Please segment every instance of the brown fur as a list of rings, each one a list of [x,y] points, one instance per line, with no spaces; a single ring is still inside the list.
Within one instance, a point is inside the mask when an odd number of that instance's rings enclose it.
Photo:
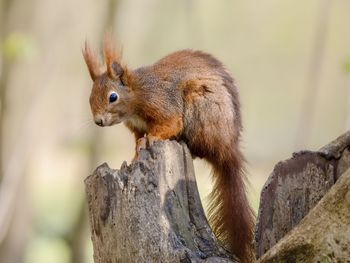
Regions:
[[[105,54],[107,66],[107,72],[102,74],[96,71],[94,60],[89,49],[85,49],[84,56],[92,76],[95,76],[94,83],[90,99],[91,107],[94,117],[103,119],[103,126],[109,126],[123,121],[134,134],[137,141],[145,134],[152,139],[172,139],[185,140],[192,154],[205,159],[213,165],[214,177],[214,183],[209,210],[209,219],[218,238],[243,262],[253,262],[252,242],[253,238],[254,216],[247,199],[245,189],[244,159],[239,146],[241,127],[240,107],[237,89],[230,75],[219,61],[210,55],[199,51],[184,50],[173,53],[167,56],[150,66],[142,67],[132,71],[127,70],[126,66],[121,64],[121,57],[112,47],[108,39],[105,43]],[[119,100],[114,103],[108,103],[108,95],[111,91],[118,92]],[[115,70],[111,67],[112,63],[118,63],[124,71],[121,76],[115,75]]]
[[[95,80],[98,76],[102,74],[102,70],[100,68],[100,63],[97,57],[94,55],[92,50],[91,49],[91,48],[87,42],[85,42],[85,46],[83,50],[83,54],[85,61],[88,66],[89,72],[92,79]]]

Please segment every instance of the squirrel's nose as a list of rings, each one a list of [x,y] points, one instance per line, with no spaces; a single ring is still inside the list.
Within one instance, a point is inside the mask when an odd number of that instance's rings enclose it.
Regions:
[[[95,119],[95,123],[99,126],[103,126],[103,119],[98,117],[96,118]]]

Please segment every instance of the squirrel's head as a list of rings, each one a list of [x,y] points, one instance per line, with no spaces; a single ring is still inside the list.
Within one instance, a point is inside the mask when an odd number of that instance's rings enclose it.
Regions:
[[[121,64],[121,54],[114,49],[110,37],[105,37],[104,42],[104,54],[107,70],[103,70],[99,61],[98,57],[95,56],[87,43],[86,42],[83,51],[84,58],[89,70],[90,75],[93,81],[93,85],[90,97],[90,105],[95,123],[100,126],[110,126],[122,122],[132,115],[134,111],[133,103],[134,97],[134,93],[129,84],[131,79],[130,73],[125,66]]]

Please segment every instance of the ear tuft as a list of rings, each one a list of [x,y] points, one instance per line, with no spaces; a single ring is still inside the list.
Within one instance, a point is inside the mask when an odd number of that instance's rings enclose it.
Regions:
[[[102,74],[101,66],[98,58],[94,53],[91,48],[87,41],[85,41],[85,45],[82,51],[84,58],[84,59],[86,63],[91,77],[93,81],[99,76]]]
[[[107,33],[104,38],[104,53],[105,59],[107,66],[107,72],[110,77],[113,78],[121,77],[124,72],[123,68],[121,65],[121,52],[119,51],[114,47],[111,35]]]

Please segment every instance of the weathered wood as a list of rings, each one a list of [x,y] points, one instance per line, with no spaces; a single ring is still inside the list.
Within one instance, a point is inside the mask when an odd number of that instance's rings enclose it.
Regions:
[[[94,173],[85,180],[90,216],[95,263],[116,262],[232,262],[230,256],[218,243],[207,222],[198,194],[193,168],[192,158],[186,146],[173,141],[156,142],[150,149],[141,151],[139,160],[128,166],[124,163],[120,170],[111,170],[106,163],[97,168]],[[350,131],[316,152],[305,151],[294,154],[292,159],[277,164],[262,192],[256,234],[257,253],[261,262],[321,262],[341,262],[350,257],[350,211],[349,207],[350,199]]]
[[[260,263],[270,263],[274,262],[278,263],[291,262],[350,262],[350,169],[348,169],[339,179],[331,189],[309,213],[303,220],[264,255],[259,260]]]
[[[328,191],[334,184],[341,174],[350,167],[350,132],[348,132],[318,151],[317,152],[305,151],[294,154],[292,158],[277,164],[265,185],[262,191],[261,195],[256,234],[255,238],[256,242],[256,249],[257,257],[260,257],[267,251],[300,222]]]
[[[192,157],[186,146],[173,141],[156,142],[150,149],[141,151],[139,160],[128,166],[124,164],[120,170],[111,170],[106,163],[97,168],[94,173],[85,180],[92,234],[95,263],[118,262],[232,262],[229,255],[218,243],[207,222],[200,200],[194,175]]]

